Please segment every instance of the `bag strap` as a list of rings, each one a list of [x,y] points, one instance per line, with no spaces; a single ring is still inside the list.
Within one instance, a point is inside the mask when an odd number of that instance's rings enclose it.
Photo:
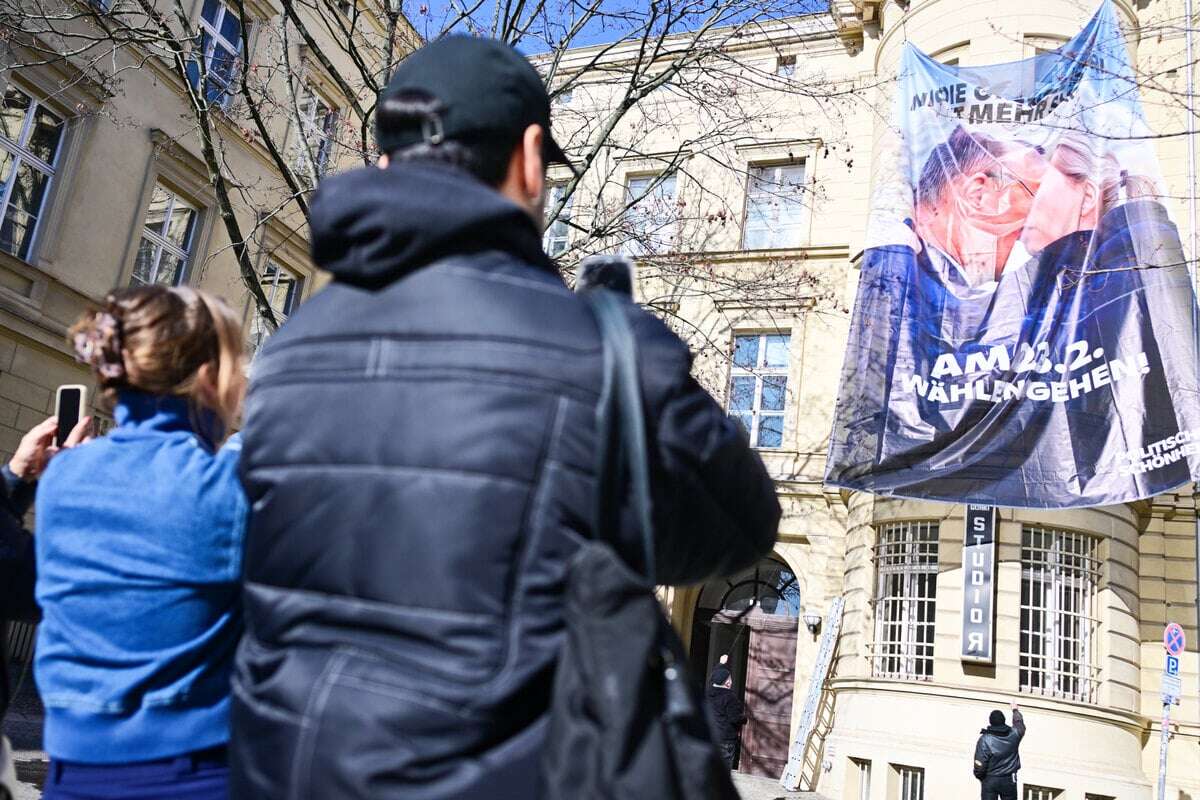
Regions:
[[[609,289],[595,288],[583,294],[593,311],[601,333],[604,364],[604,382],[597,414],[600,489],[596,519],[598,536],[617,530],[623,478],[628,477],[643,551],[643,574],[653,585],[656,573],[653,521],[646,430],[637,360],[637,346],[625,307],[631,302]]]

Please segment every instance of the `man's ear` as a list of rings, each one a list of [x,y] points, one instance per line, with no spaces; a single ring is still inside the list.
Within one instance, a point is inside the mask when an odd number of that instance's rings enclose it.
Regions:
[[[1092,181],[1088,180],[1084,180],[1084,188],[1083,197],[1080,208],[1080,213],[1081,219],[1087,219],[1093,216],[1098,224],[1099,217],[1100,193],[1097,185]]]
[[[527,127],[522,138],[522,188],[530,199],[540,199],[545,188],[545,164],[543,160],[543,148],[545,132],[540,125],[534,124]]]
[[[980,208],[982,204],[984,193],[991,178],[985,172],[977,172],[972,175],[962,182],[963,196],[973,208]]]

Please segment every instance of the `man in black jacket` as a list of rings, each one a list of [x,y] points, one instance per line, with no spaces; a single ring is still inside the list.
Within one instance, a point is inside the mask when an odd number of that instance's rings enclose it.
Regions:
[[[252,507],[245,560],[247,632],[236,659],[231,754],[234,798],[496,798],[536,800],[541,748],[556,657],[563,641],[563,581],[567,563],[582,542],[596,535],[596,406],[603,375],[599,331],[584,301],[568,289],[540,246],[547,161],[566,160],[549,133],[549,99],[535,70],[514,51],[494,41],[451,37],[426,46],[401,63],[378,106],[379,165],[324,180],[311,207],[312,255],[335,279],[273,335],[256,362],[247,404],[241,469]],[[738,428],[690,375],[691,353],[660,321],[629,303],[628,312],[638,344],[650,457],[660,583],[693,583],[746,566],[771,550],[780,514],[772,482]],[[614,535],[634,563],[640,541],[627,508]]]
[[[706,697],[711,715],[714,732],[726,765],[732,769],[741,727],[747,722],[744,704],[733,691],[732,675],[729,669],[723,666],[717,666],[711,673],[709,685],[706,689]]]
[[[1017,800],[1017,774],[1020,769],[1019,746],[1026,732],[1023,717],[1016,703],[1012,703],[1013,726],[1006,725],[1003,711],[993,710],[989,716],[989,727],[982,729],[976,748],[974,762],[974,774],[981,782],[982,800]]]

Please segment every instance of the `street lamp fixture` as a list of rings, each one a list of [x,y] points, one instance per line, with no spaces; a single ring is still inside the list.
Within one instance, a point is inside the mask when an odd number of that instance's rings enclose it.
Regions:
[[[811,634],[816,635],[821,625],[822,619],[821,614],[812,610],[808,610],[804,613],[803,620]]]

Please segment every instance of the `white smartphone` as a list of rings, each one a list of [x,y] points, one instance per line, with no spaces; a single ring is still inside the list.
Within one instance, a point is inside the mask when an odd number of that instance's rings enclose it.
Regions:
[[[58,422],[56,437],[56,443],[60,447],[84,415],[87,407],[87,387],[83,385],[64,385],[58,387],[56,394],[55,415]]]

